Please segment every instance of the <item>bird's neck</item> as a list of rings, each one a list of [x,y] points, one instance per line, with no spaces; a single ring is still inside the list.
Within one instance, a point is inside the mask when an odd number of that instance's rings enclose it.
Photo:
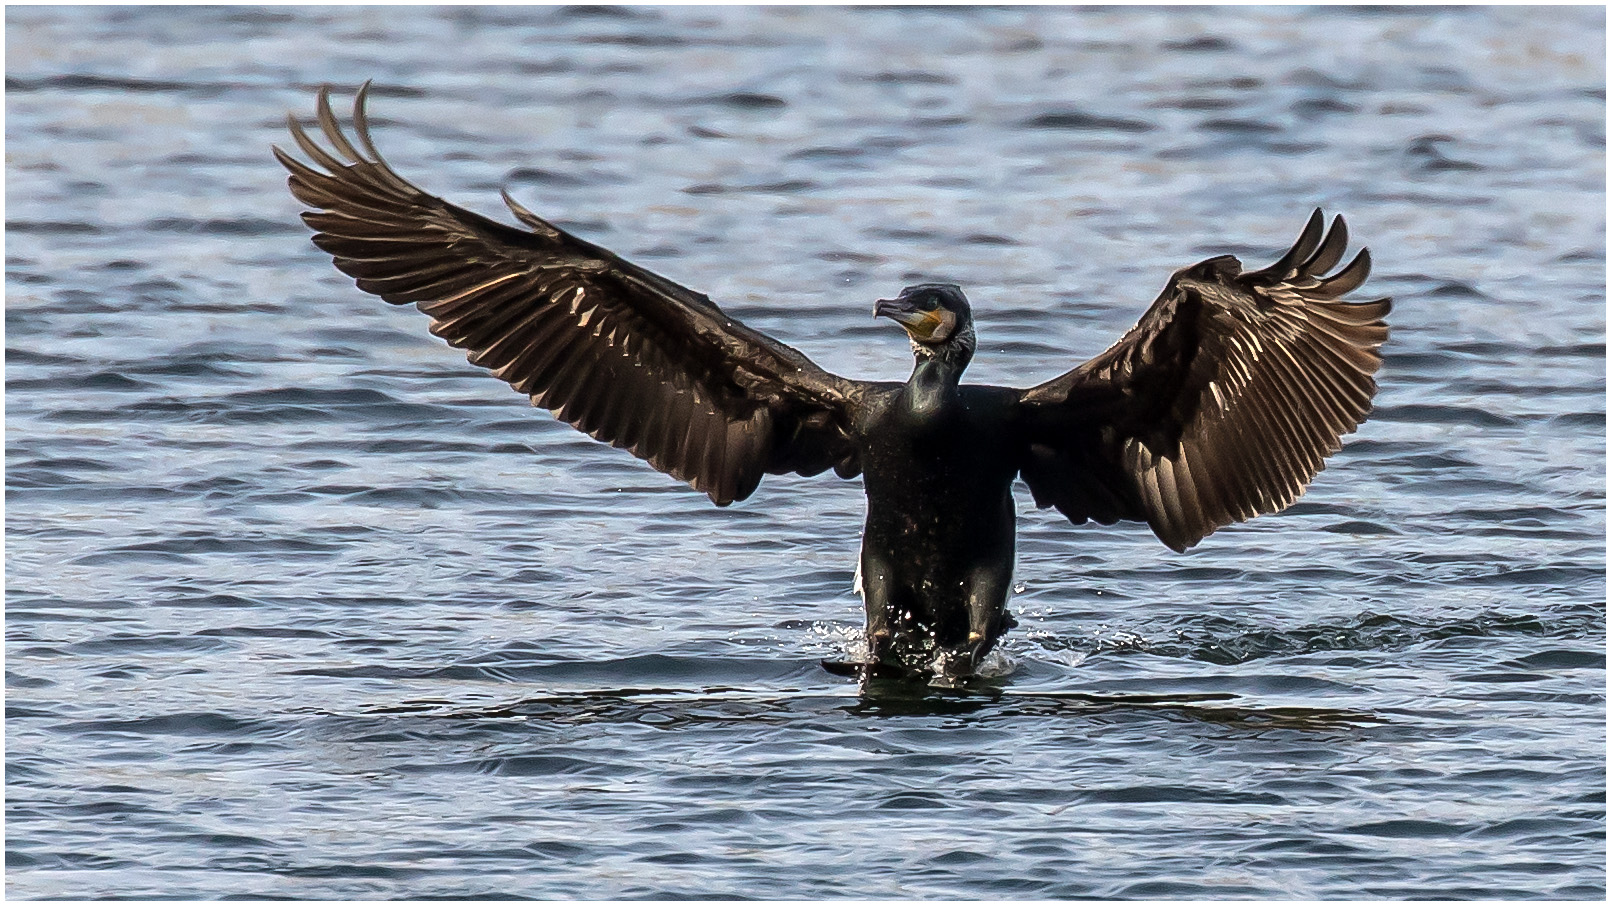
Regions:
[[[923,416],[938,412],[954,397],[961,376],[967,364],[967,357],[936,355],[926,355],[919,353],[914,370],[905,387],[905,395],[908,408],[916,415]]]

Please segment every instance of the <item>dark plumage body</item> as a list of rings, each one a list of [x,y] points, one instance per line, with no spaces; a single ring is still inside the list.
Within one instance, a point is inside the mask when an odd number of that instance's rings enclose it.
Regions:
[[[1040,507],[1055,507],[1075,523],[1144,520],[1169,547],[1181,552],[1222,526],[1290,505],[1370,409],[1389,301],[1340,302],[1365,280],[1370,264],[1365,251],[1332,275],[1348,243],[1341,217],[1328,229],[1317,210],[1294,246],[1271,267],[1245,274],[1236,259],[1222,255],[1176,273],[1140,322],[1104,354],[1027,390],[959,383],[976,349],[971,309],[960,288],[947,283],[913,286],[874,309],[905,327],[917,362],[906,383],[852,381],[824,371],[799,352],[735,321],[709,299],[560,229],[504,197],[526,230],[511,228],[426,194],[391,171],[370,141],[360,91],[353,121],[362,152],[342,133],[321,92],[318,122],[333,153],[313,142],[293,119],[291,131],[313,167],[276,150],[296,197],[316,209],[303,215],[317,243],[360,288],[395,304],[413,303],[431,317],[431,330],[564,421],[689,483],[721,506],[749,497],[765,473],[862,475],[868,503],[859,574],[867,612],[868,668],[966,676],[1007,629],[1015,529],[1012,482],[1021,476]]]
[[[858,424],[868,508],[860,562],[860,579],[866,603],[870,657],[904,664],[931,663],[937,655],[960,650],[976,661],[1010,625],[1004,610],[1012,579],[1016,515],[1011,489],[1020,455],[1009,416],[1012,391],[1003,388],[956,385],[957,373],[947,373],[939,363],[925,363],[911,381],[869,406],[865,426]]]

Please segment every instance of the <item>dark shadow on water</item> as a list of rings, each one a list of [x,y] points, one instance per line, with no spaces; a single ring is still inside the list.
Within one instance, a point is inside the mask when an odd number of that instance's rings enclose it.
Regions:
[[[974,681],[960,688],[939,688],[912,681],[873,680],[851,694],[824,689],[785,689],[755,690],[717,686],[689,689],[643,687],[590,690],[531,695],[515,701],[471,707],[444,699],[420,699],[369,709],[364,718],[414,716],[450,721],[564,724],[631,723],[666,729],[741,722],[780,724],[818,722],[834,713],[857,718],[970,717],[993,721],[1023,718],[1089,718],[1109,715],[1155,713],[1166,720],[1210,723],[1230,728],[1260,730],[1275,728],[1324,730],[1353,725],[1386,723],[1379,715],[1344,709],[1305,707],[1261,707],[1230,693],[1112,694],[1014,689],[1005,678]]]
[[[1240,728],[1327,729],[1345,725],[1383,723],[1382,717],[1365,712],[1343,709],[1300,707],[1264,707],[1240,703],[1240,697],[1231,693],[1110,694],[1013,689],[1007,677],[975,678],[957,688],[941,688],[909,680],[875,679],[864,682],[858,702],[845,708],[850,713],[877,716],[982,714],[993,718],[1034,717],[1078,717],[1120,712],[1162,712],[1178,718]]]

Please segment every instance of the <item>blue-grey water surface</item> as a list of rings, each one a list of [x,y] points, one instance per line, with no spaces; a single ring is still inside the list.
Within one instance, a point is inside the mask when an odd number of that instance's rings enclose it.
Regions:
[[[1605,34],[1603,9],[570,9],[7,8],[6,891],[12,897],[1602,897],[1605,892]],[[375,138],[395,167],[434,191],[493,214],[500,186],[573,230],[696,288],[842,375],[904,379],[910,351],[870,303],[922,278],[961,282],[979,315],[975,380],[1028,386],[1098,353],[1132,323],[1174,269],[1226,251],[1258,266],[1286,247],[1315,205],[1343,214],[1378,262],[1369,290],[1397,298],[1376,413],[1295,506],[1174,555],[1139,525],[1073,527],[1022,493],[1016,628],[978,690],[859,689],[818,664],[855,650],[862,616],[850,586],[863,504],[859,482],[772,476],[750,501],[719,511],[700,494],[560,424],[426,334],[423,316],[361,294],[311,245],[268,149],[326,81],[348,89],[372,77]]]

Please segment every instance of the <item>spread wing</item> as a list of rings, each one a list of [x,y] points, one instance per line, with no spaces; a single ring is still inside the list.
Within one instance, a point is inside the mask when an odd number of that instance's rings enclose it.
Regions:
[[[1370,410],[1390,299],[1349,303],[1339,298],[1362,285],[1371,267],[1367,250],[1331,277],[1347,246],[1346,224],[1338,216],[1328,232],[1317,209],[1294,246],[1271,267],[1244,275],[1235,257],[1219,256],[1177,273],[1139,323],[1108,351],[1056,379],[1021,393],[1019,415],[1027,443],[1020,469],[1039,506],[1055,506],[1075,523],[1144,520],[1169,547],[1182,552],[1222,526],[1284,509],[1293,502]]]
[[[302,217],[316,232],[313,240],[363,290],[394,304],[413,303],[431,318],[430,330],[562,420],[693,485],[720,506],[750,496],[764,472],[814,474],[831,467],[847,478],[861,470],[848,434],[849,410],[865,387],[824,371],[799,352],[737,322],[705,297],[543,221],[505,195],[504,200],[527,229],[512,228],[431,196],[397,175],[374,150],[365,119],[366,84],[355,100],[353,125],[362,152],[344,135],[330,109],[328,87],[318,95],[318,119],[328,150],[312,140],[292,117],[289,129],[312,167],[275,148],[277,159],[290,171],[289,188],[297,199],[315,209]]]

